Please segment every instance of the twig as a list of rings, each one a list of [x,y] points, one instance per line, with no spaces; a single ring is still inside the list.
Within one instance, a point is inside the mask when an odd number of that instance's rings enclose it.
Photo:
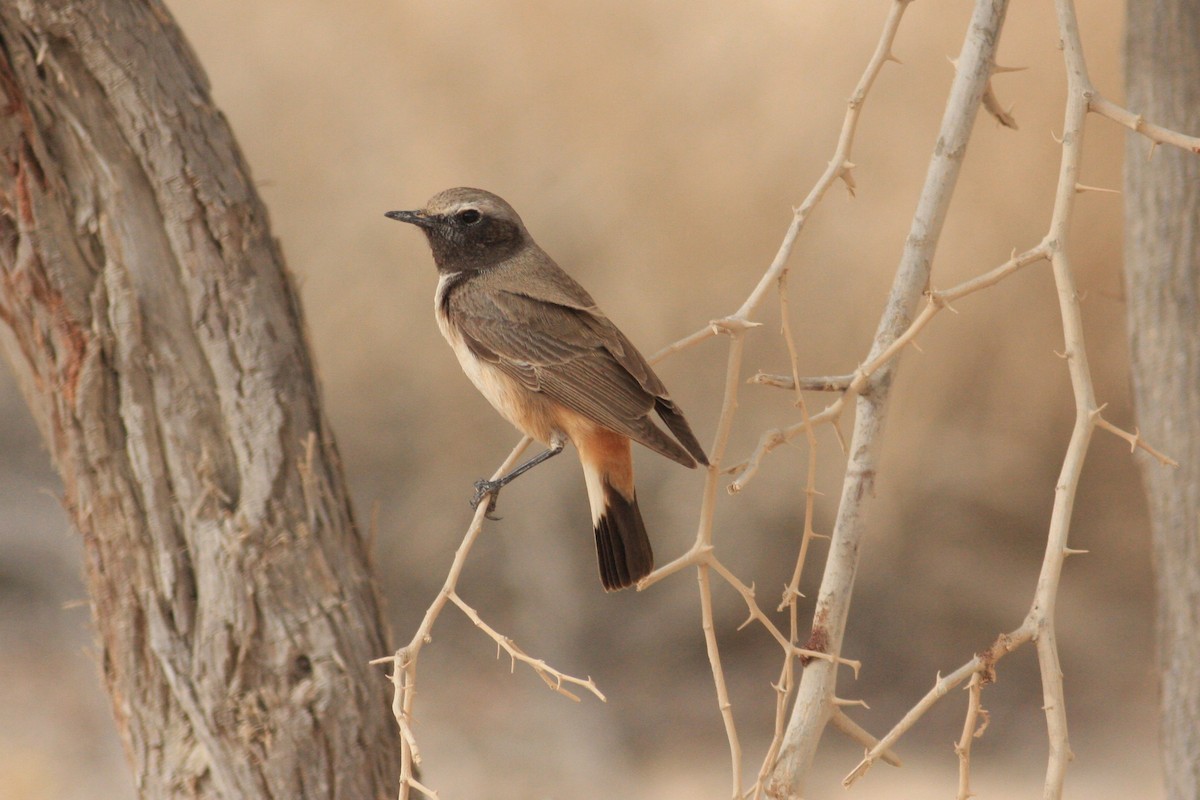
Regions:
[[[977,671],[972,676],[967,688],[969,694],[968,709],[960,739],[955,746],[955,751],[959,759],[959,779],[957,800],[967,800],[973,795],[970,791],[970,754],[973,741],[981,735],[987,724],[987,712],[982,708],[981,701],[982,688],[984,684],[983,674]],[[978,719],[982,715],[984,719],[983,725],[979,726]]]
[[[475,609],[464,602],[456,592],[452,592],[448,598],[462,610],[467,617],[509,655],[514,663],[519,662],[526,664],[538,674],[548,687],[576,702],[580,702],[580,697],[566,689],[564,683],[580,687],[591,693],[601,701],[606,703],[606,698],[590,677],[585,680],[571,676],[552,667],[543,660],[530,657],[510,638],[499,633],[485,622],[481,618]]]
[[[1064,558],[1075,551],[1067,546],[1070,518],[1090,435],[1097,425],[1124,437],[1134,449],[1141,447],[1167,465],[1173,461],[1142,441],[1137,434],[1129,434],[1104,421],[1097,407],[1084,344],[1081,312],[1066,245],[1070,216],[1078,189],[1078,174],[1085,118],[1090,106],[1097,111],[1094,91],[1087,76],[1072,0],[1057,0],[1056,5],[1067,70],[1069,95],[1065,115],[1062,158],[1055,203],[1050,228],[1042,246],[1048,249],[1060,304],[1067,359],[1076,406],[1076,421],[1058,480],[1044,559],[1031,609],[1020,629],[999,641],[985,657],[977,657],[937,684],[879,744],[891,744],[943,695],[970,674],[975,694],[998,658],[1028,641],[1035,641],[1042,680],[1045,715],[1050,748],[1043,797],[1061,798],[1066,766],[1071,757],[1068,737],[1061,669],[1057,650],[1054,611]],[[973,730],[980,703],[973,694],[960,746],[960,797],[965,797],[968,789],[969,749],[968,733]],[[867,769],[878,755],[876,746],[844,781],[848,786]],[[1112,113],[1111,104],[1099,106]]]
[[[720,711],[729,744],[731,761],[732,797],[736,800],[741,797],[741,765],[742,753],[723,670],[713,620],[711,589],[708,564],[700,564],[697,569],[702,615],[702,626]]]
[[[647,361],[652,365],[656,364],[672,355],[716,336],[718,332],[717,327],[710,323],[706,327],[670,344],[653,354]]]
[[[1095,425],[1114,434],[1130,443],[1131,448],[1130,452],[1135,452],[1140,448],[1152,456],[1164,466],[1178,467],[1179,463],[1174,459],[1166,455],[1147,443],[1140,435],[1140,431],[1136,431],[1132,434],[1109,422],[1101,416],[1104,405],[1092,411],[1093,421]]]
[[[803,421],[787,427],[764,432],[751,456],[746,460],[730,468],[738,476],[728,487],[731,492],[740,491],[756,475],[764,457],[778,447],[789,442],[808,429],[809,424],[829,423],[836,425],[850,400],[865,389],[873,377],[890,363],[906,347],[914,343],[917,336],[943,308],[951,308],[950,303],[961,298],[994,285],[1024,267],[1050,257],[1050,247],[1047,239],[1021,254],[1014,253],[1009,260],[985,273],[963,282],[948,290],[929,292],[927,305],[903,333],[897,336],[892,343],[853,373],[840,398],[808,421]]]
[[[830,392],[844,392],[849,386],[854,376],[853,374],[834,376],[808,377],[802,377],[798,379],[791,375],[781,375],[759,372],[750,378],[746,383],[770,386],[787,390],[795,390],[797,386],[803,391]]]
[[[438,795],[423,785],[415,776],[414,768],[422,760],[412,728],[418,658],[422,647],[432,641],[432,628],[448,601],[458,605],[476,625],[508,652],[513,660],[528,664],[552,689],[577,701],[578,697],[564,688],[562,683],[569,683],[586,689],[603,701],[604,696],[590,679],[584,680],[572,677],[549,666],[543,661],[529,657],[507,637],[502,636],[480,619],[477,613],[457,596],[456,587],[467,558],[482,529],[488,505],[480,504],[455,555],[441,590],[428,608],[421,623],[409,644],[399,649],[391,656],[371,660],[370,664],[391,664],[393,670],[390,677],[394,690],[392,709],[401,734],[401,767],[399,800],[408,800],[412,788],[435,800]],[[510,471],[532,440],[524,436],[493,475],[493,480]]]
[[[751,616],[743,626],[751,621],[759,621],[789,655],[809,659],[820,659],[835,664],[850,666],[856,678],[861,667],[861,662],[844,658],[825,652],[796,646],[784,636],[756,602],[753,588],[748,586],[734,575],[726,566],[710,553],[704,564],[715,571],[733,588],[742,596]]]
[[[892,0],[877,46],[847,103],[847,111],[834,153],[825,170],[799,207],[794,211],[793,220],[774,260],[735,316],[748,317],[761,303],[772,285],[786,267],[792,248],[808,217],[832,185],[839,179],[848,177],[853,166],[851,159],[852,149],[863,104],[882,68],[889,61],[898,61],[892,54],[892,49],[902,17],[911,0]]]
[[[850,154],[863,102],[886,61],[894,60],[891,50],[900,21],[910,0],[893,0],[876,49],[851,97],[836,148],[827,168],[796,210],[774,259],[738,311],[666,347],[653,357],[652,362],[708,339],[715,333],[729,334],[731,338],[723,401],[702,500],[696,541],[688,552],[656,570],[640,582],[638,588],[642,590],[686,567],[695,566],[705,575],[701,581],[702,607],[711,601],[707,570],[713,567],[741,593],[751,611],[751,617],[762,623],[788,651],[783,669],[785,686],[789,680],[793,656],[806,653],[821,659],[831,658],[828,653],[803,650],[784,637],[753,600],[752,592],[726,570],[712,555],[712,523],[717,484],[736,406],[746,330],[755,325],[750,319],[763,300],[770,287],[785,275],[793,246],[808,217],[832,185],[840,178],[852,187]],[[729,741],[732,761],[739,764],[741,751],[731,714],[727,717],[725,703],[720,696],[724,681],[719,658],[710,658]],[[706,632],[706,640],[715,647],[715,640]],[[786,691],[780,701],[786,709]],[[735,790],[741,780],[735,777]],[[802,552],[807,539],[802,537]],[[762,785],[761,779],[756,786],[756,792]]]
[[[816,498],[817,443],[815,433],[803,394],[802,380],[799,376],[799,361],[798,350],[791,330],[789,300],[787,285],[788,272],[781,273],[778,283],[781,321],[781,333],[787,346],[797,406],[800,410],[807,437],[808,457],[806,473],[804,521],[799,550],[791,579],[785,588],[778,611],[787,610],[789,625],[789,643],[793,649],[799,637],[798,602],[801,596],[799,585],[811,542],[816,536],[812,525]],[[776,690],[776,709],[772,739],[759,771],[754,788],[754,797],[758,799],[765,790],[765,783],[783,742],[787,711],[795,685],[795,665],[790,653],[785,656]],[[852,731],[847,734],[854,738]]]
[[[869,749],[857,766],[842,780],[843,786],[848,788],[870,768],[890,748],[927,712],[943,697],[964,681],[977,674],[983,674],[988,681],[994,680],[995,664],[1006,655],[1032,639],[1033,633],[1031,628],[1026,624],[1014,632],[999,636],[992,646],[946,676],[939,675],[934,685],[875,746]]]
[[[992,70],[1007,0],[979,0],[974,11],[926,179],[884,314],[878,327],[869,360],[886,351],[907,328],[928,280],[933,257],[973,125]],[[814,614],[813,636],[831,653],[840,653],[869,502],[874,485],[894,361],[883,368],[866,393],[860,393],[841,500]],[[804,670],[781,751],[767,787],[780,795],[801,795],[819,742],[834,707],[836,672],[826,661],[814,661]]]
[[[741,751],[713,624],[711,573],[715,572],[741,594],[750,614],[785,650],[777,692],[775,733],[752,793],[800,789],[826,722],[871,749],[846,779],[847,786],[879,759],[898,764],[890,748],[940,698],[969,677],[970,701],[958,750],[960,762],[959,798],[969,794],[970,741],[980,732],[981,692],[1000,657],[1027,642],[1036,641],[1050,745],[1044,796],[1058,798],[1070,755],[1054,624],[1054,608],[1063,559],[1074,551],[1066,545],[1070,516],[1089,439],[1096,426],[1112,432],[1166,464],[1176,463],[1141,439],[1105,421],[1095,400],[1083,342],[1081,316],[1066,244],[1074,196],[1088,188],[1077,181],[1084,121],[1089,110],[1106,116],[1152,140],[1200,152],[1200,139],[1160,127],[1098,95],[1087,76],[1071,0],[1055,0],[1069,88],[1058,189],[1050,229],[1042,242],[992,270],[946,291],[929,291],[926,307],[913,318],[929,269],[976,110],[982,102],[1005,125],[1012,121],[991,93],[994,54],[1007,0],[978,0],[934,156],[888,304],[867,359],[852,375],[802,379],[787,309],[786,279],[793,246],[811,213],[838,179],[854,190],[851,151],[863,102],[886,61],[898,61],[891,51],[908,0],[893,0],[875,51],[851,97],[832,159],[794,215],[774,258],[739,310],[665,347],[651,358],[652,364],[722,334],[730,337],[724,395],[693,548],[642,580],[639,591],[684,568],[695,566],[701,597],[702,624],[719,705],[729,741],[735,798],[741,797]],[[1033,603],[1021,627],[937,683],[886,736],[877,741],[844,713],[834,693],[837,664],[859,665],[839,655],[867,498],[871,494],[891,374],[901,353],[934,316],[956,299],[993,285],[1028,264],[1049,260],[1060,300],[1067,360],[1076,404],[1076,422],[1058,481],[1045,555]],[[796,565],[778,609],[789,614],[787,635],[759,608],[752,588],[733,575],[715,555],[713,522],[718,478],[727,471],[739,473],[728,489],[735,492],[753,477],[767,453],[804,432],[809,446],[804,526]],[[748,461],[722,468],[736,409],[746,332],[759,324],[751,319],[774,282],[778,289],[792,375],[758,374],[748,382],[794,390],[802,419],[798,424],[764,433]],[[393,663],[394,711],[402,738],[401,800],[413,789],[436,798],[413,774],[420,757],[412,727],[417,658],[446,602],[453,602],[514,661],[528,664],[553,690],[579,700],[564,684],[581,687],[604,699],[592,680],[571,677],[530,656],[485,623],[455,592],[459,574],[482,527],[486,507],[480,507],[457,552],[446,580],[409,645],[374,663]],[[838,422],[851,399],[858,403],[852,451],[808,648],[797,647],[799,583],[813,531],[816,458],[815,426],[828,421],[842,440]],[[841,391],[840,398],[816,415],[809,415],[802,391]],[[794,686],[794,658],[814,659],[804,674],[788,726],[783,724]],[[508,471],[530,441],[524,438],[495,475]]]
[[[877,746],[880,742],[846,714],[841,708],[836,708],[830,720],[833,725],[854,741],[869,749]],[[885,749],[880,752],[880,759],[891,766],[898,767],[902,766],[902,760],[889,749]]]
[[[1110,101],[1090,86],[1089,110],[1118,123],[1156,143],[1167,144],[1196,153],[1200,153],[1200,136],[1193,136],[1169,129],[1147,121],[1144,117]]]

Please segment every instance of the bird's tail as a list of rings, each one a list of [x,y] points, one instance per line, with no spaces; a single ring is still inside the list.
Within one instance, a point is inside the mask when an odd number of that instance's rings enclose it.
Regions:
[[[580,443],[580,456],[584,471],[592,514],[601,581],[607,591],[614,591],[633,585],[653,570],[653,553],[637,503],[633,480],[631,444],[628,438],[606,431]]]

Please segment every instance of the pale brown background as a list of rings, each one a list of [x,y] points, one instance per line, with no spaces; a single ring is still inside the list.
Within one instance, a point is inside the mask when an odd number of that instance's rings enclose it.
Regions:
[[[738,307],[773,255],[791,214],[830,157],[848,96],[876,42],[886,2],[440,2],[175,0],[169,4],[198,52],[256,176],[302,293],[328,405],[363,521],[378,509],[376,549],[395,641],[407,640],[437,588],[469,518],[470,482],[493,469],[517,438],[463,379],[431,316],[435,273],[420,235],[381,216],[455,184],[489,187],[514,203],[541,244],[588,288],[647,353]],[[602,595],[596,574],[582,481],[570,454],[513,485],[469,564],[460,591],[491,623],[558,667],[597,678],[610,702],[573,704],[547,692],[530,672],[493,660],[494,646],[450,609],[422,657],[417,715],[429,782],[449,798],[727,798],[728,756],[704,651],[694,576],[685,573],[642,594]],[[1031,596],[1072,411],[1052,282],[1041,265],[937,318],[900,370],[870,538],[864,551],[845,653],[865,663],[858,683],[845,676],[839,693],[871,704],[853,716],[882,733],[935,679],[1020,622]],[[58,485],[20,398],[4,373],[0,408],[0,799],[133,797],[95,666],[75,538],[57,504]],[[809,224],[794,258],[793,315],[806,374],[849,372],[865,353],[905,236],[970,8],[969,3],[922,0],[911,5],[895,48],[905,66],[888,65],[867,104],[856,149],[857,197],[836,186]],[[1068,561],[1058,606],[1073,751],[1069,797],[1159,797],[1148,530],[1134,462],[1123,443],[1100,432],[1092,443],[1071,541],[1092,554]],[[1003,63],[1030,67],[995,81],[1022,126],[1015,133],[980,118],[933,274],[941,287],[981,272],[1042,237],[1052,201],[1064,83],[1050,3],[1014,3],[1000,52]],[[1098,394],[1109,418],[1130,428],[1120,275],[1120,198],[1090,193],[1081,197],[1072,237]],[[779,450],[743,495],[722,499],[716,536],[722,557],[772,605],[795,556],[804,450]],[[986,798],[1037,794],[1046,746],[1032,650],[1003,661],[998,684],[983,696],[992,724],[976,748],[976,789]],[[760,629],[735,630],[744,613],[732,591],[717,590],[718,629],[750,771],[757,768],[769,731],[779,650]],[[964,696],[955,692],[903,742],[904,771],[877,767],[849,797],[951,796]],[[701,476],[640,451],[640,497],[661,563],[683,551],[693,535]],[[714,435],[726,346],[717,340],[666,362],[660,371],[705,443]],[[1119,99],[1120,3],[1081,3],[1083,39],[1096,84]],[[731,453],[746,455],[761,429],[797,419],[782,391],[746,386]],[[1121,132],[1098,118],[1087,129],[1083,181],[1119,187]],[[818,527],[829,530],[843,463],[832,435],[821,432]],[[752,339],[745,369],[787,370],[772,303]],[[856,763],[857,749],[830,733],[813,797],[842,796],[836,781]],[[804,588],[814,594],[824,547],[816,547]]]

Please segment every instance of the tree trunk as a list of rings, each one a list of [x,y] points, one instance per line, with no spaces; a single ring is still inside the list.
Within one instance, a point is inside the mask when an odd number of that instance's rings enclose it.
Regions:
[[[86,579],[116,721],[142,798],[379,798],[395,791],[399,749],[384,682],[366,661],[389,652],[363,541],[357,533],[331,432],[323,416],[297,298],[246,166],[223,118],[211,102],[205,76],[164,6],[156,0],[0,0],[0,346],[12,364],[64,483],[64,506],[84,539]]]
[[[1134,400],[1141,433],[1180,462],[1179,470],[1166,469],[1147,459],[1142,466],[1151,515],[1157,583],[1164,771],[1168,799],[1200,799],[1200,157],[1163,145],[1148,160],[1146,139],[1130,134],[1126,155],[1126,277]],[[1129,2],[1126,44],[1126,76],[1129,108],[1158,124],[1193,134],[1200,131],[1200,0]]]

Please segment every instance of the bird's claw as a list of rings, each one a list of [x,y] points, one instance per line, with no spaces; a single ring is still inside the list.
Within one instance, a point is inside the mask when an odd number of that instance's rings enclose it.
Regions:
[[[470,502],[472,509],[476,509],[486,496],[488,501],[485,517],[491,520],[500,520],[493,513],[496,507],[499,492],[503,484],[498,481],[492,481],[481,479],[474,483],[476,491]]]

